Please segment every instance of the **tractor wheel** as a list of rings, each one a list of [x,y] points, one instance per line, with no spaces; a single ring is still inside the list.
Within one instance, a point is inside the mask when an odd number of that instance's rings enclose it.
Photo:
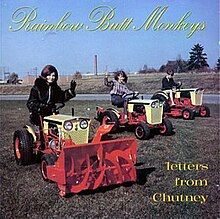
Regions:
[[[44,154],[41,159],[41,164],[40,169],[41,167],[41,172],[42,176],[45,181],[52,182],[52,181],[48,179],[47,170],[47,166],[55,165],[56,159],[57,161],[57,156],[54,154]]]
[[[33,139],[29,132],[26,130],[18,130],[14,132],[13,143],[14,152],[16,163],[19,165],[28,165],[34,162],[35,160],[35,156],[33,153]]]
[[[210,111],[209,107],[205,106],[202,106],[199,111],[199,115],[202,117],[210,117]]]
[[[172,123],[168,118],[164,118],[163,120],[161,129],[159,131],[161,135],[171,135],[173,132],[173,127]]]
[[[146,123],[142,122],[138,124],[135,129],[135,136],[139,139],[141,140],[148,139],[150,135],[150,130]]]
[[[187,108],[182,111],[182,116],[184,120],[193,120],[195,117],[194,113],[192,109],[187,109]]]
[[[103,118],[102,122],[103,124],[103,119],[106,124],[114,122],[114,125],[111,131],[112,132],[116,132],[119,127],[119,120],[117,116],[113,111],[107,110],[103,113]]]
[[[150,98],[153,100],[157,99],[162,102],[163,102],[163,111],[165,112],[169,112],[170,111],[170,107],[168,101],[163,95],[159,94],[155,94]]]

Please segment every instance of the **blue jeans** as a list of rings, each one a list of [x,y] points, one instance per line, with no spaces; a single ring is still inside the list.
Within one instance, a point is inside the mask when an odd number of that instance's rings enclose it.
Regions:
[[[113,94],[111,96],[111,101],[113,105],[118,107],[120,108],[124,108],[124,113],[127,114],[127,100],[126,98],[122,98],[122,96]]]

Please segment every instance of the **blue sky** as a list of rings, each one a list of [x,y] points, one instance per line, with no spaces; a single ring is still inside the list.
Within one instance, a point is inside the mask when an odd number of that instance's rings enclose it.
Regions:
[[[204,49],[208,56],[208,62],[212,68],[218,59],[219,53],[219,41],[218,0],[204,1],[206,0],[107,0],[47,0],[43,1],[37,0],[1,0],[1,40],[2,44],[1,49],[1,66],[8,66],[9,70],[17,73],[21,76],[26,74],[32,68],[37,67],[39,72],[46,64],[52,64],[57,67],[61,74],[69,74],[78,70],[82,72],[93,72],[94,55],[98,54],[98,71],[103,72],[107,65],[109,71],[113,71],[118,68],[122,68],[128,71],[138,71],[145,63],[149,67],[153,67],[158,68],[169,60],[175,60],[179,54],[184,59],[188,59],[190,50],[194,44],[199,43],[203,45]],[[22,30],[14,32],[9,31],[9,26],[16,27],[16,24],[12,22],[12,15],[18,7],[27,6],[33,8],[37,8],[37,17],[32,23],[43,23],[45,19],[49,23],[57,23],[62,16],[67,12],[72,12],[66,23],[75,23],[80,22],[91,27],[95,27],[88,19],[89,13],[96,7],[102,5],[107,5],[115,8],[115,15],[111,22],[121,22],[126,18],[133,18],[133,25],[140,25],[157,6],[169,7],[163,16],[160,21],[165,23],[172,22],[177,22],[188,10],[193,14],[186,20],[189,22],[206,22],[206,26],[205,30],[196,32],[191,38],[187,39],[186,35],[189,31],[155,31],[151,29],[147,31],[143,30],[137,31],[130,30],[126,31],[95,31],[93,32],[82,30],[75,32],[68,31],[38,32],[29,32]]]

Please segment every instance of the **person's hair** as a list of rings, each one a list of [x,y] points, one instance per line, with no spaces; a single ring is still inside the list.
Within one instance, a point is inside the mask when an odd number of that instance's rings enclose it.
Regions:
[[[174,70],[172,69],[168,69],[167,72],[167,74],[173,76],[174,74]]]
[[[56,68],[52,65],[47,65],[42,69],[41,74],[41,75],[44,79],[45,78],[52,73],[55,73],[56,82],[58,79],[58,72]]]
[[[118,78],[120,74],[124,77],[124,82],[127,83],[128,78],[125,72],[121,70],[122,71],[118,71],[114,73],[114,78],[117,82],[118,80]]]

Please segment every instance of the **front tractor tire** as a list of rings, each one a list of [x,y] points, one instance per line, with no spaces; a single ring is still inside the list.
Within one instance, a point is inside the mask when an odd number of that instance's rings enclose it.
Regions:
[[[56,154],[44,154],[41,159],[41,167],[40,165],[41,170],[41,174],[44,180],[49,182],[53,182],[50,180],[49,181],[47,170],[47,166],[55,165],[55,163],[57,159],[57,158]]]
[[[13,139],[13,144],[15,159],[17,164],[20,165],[27,165],[32,164],[35,160],[35,156],[33,153],[33,139],[31,135],[28,131],[24,129],[25,130],[19,130],[15,131]]]
[[[147,125],[146,123],[142,122],[138,124],[135,129],[135,135],[137,139],[142,140],[148,139],[150,136],[150,129]]]
[[[202,106],[199,111],[199,116],[202,117],[210,117],[210,111],[209,107],[205,106]]]
[[[160,134],[163,135],[172,135],[173,133],[174,128],[173,127],[172,123],[168,118],[164,118],[162,122],[162,125],[160,129],[159,130]]]
[[[194,111],[191,109],[186,108],[186,110],[185,108],[182,112],[182,116],[184,120],[193,120],[195,117]]]

